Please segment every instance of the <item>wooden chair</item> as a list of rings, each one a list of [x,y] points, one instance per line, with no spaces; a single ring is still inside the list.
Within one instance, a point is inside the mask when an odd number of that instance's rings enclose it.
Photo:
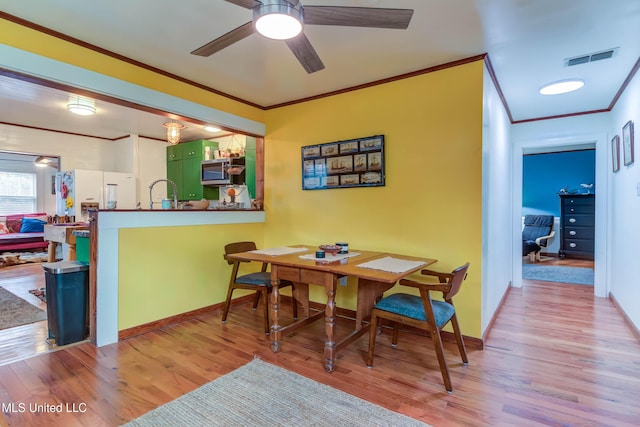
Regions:
[[[460,289],[469,267],[469,263],[457,268],[451,273],[441,273],[429,270],[421,270],[422,275],[434,276],[439,279],[439,283],[425,283],[404,279],[399,282],[400,285],[413,287],[419,289],[420,296],[398,293],[381,299],[372,310],[367,365],[372,368],[374,356],[375,339],[378,331],[379,319],[387,319],[393,322],[392,346],[396,348],[398,340],[398,328],[400,323],[429,331],[431,336],[446,389],[450,394],[453,390],[446,361],[444,355],[440,331],[447,323],[451,322],[458,347],[464,364],[468,363],[467,355],[452,299]],[[442,292],[445,301],[432,300],[429,293],[431,291]]]
[[[254,311],[262,298],[264,314],[264,326],[265,334],[269,335],[270,331],[269,312],[269,295],[272,290],[271,279],[270,274],[267,270],[268,263],[263,263],[260,272],[255,272],[242,275],[238,275],[240,268],[240,261],[230,260],[227,255],[235,253],[250,251],[257,249],[254,242],[247,241],[231,243],[224,246],[225,251],[224,258],[229,264],[233,266],[229,284],[228,291],[222,318],[222,323],[226,322],[227,317],[231,303],[232,294],[235,289],[242,289],[256,291],[253,307]],[[296,298],[292,298],[294,319],[298,318]],[[292,282],[283,280],[280,284],[280,288],[293,285]]]

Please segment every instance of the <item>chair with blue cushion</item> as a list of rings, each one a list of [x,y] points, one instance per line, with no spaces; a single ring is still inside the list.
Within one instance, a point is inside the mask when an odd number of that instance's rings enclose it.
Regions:
[[[429,270],[421,270],[422,275],[433,276],[438,278],[439,283],[427,283],[404,279],[398,284],[419,289],[420,296],[401,293],[393,294],[382,299],[374,306],[371,316],[369,347],[368,351],[367,366],[372,367],[373,363],[376,336],[380,319],[386,319],[393,322],[392,347],[397,347],[399,326],[403,324],[428,331],[431,336],[446,389],[450,394],[453,390],[443,348],[440,332],[443,327],[450,322],[452,326],[457,344],[464,364],[468,363],[467,355],[452,299],[459,291],[467,273],[469,262],[462,266],[457,268],[451,273],[442,273]],[[442,292],[444,301],[432,300],[429,291]]]
[[[524,219],[523,234],[522,238],[523,242],[522,256],[529,256],[530,262],[541,261],[540,254],[543,247],[547,247],[549,240],[556,234],[553,230],[554,219],[554,215],[526,215]]]
[[[226,300],[223,314],[222,321],[226,322],[227,317],[231,303],[233,291],[237,289],[251,290],[256,292],[253,308],[254,311],[262,298],[264,314],[264,326],[265,334],[269,335],[270,331],[269,312],[269,295],[272,290],[271,279],[270,274],[267,270],[267,263],[263,263],[260,272],[255,272],[239,275],[240,265],[241,261],[231,260],[226,256],[230,254],[251,251],[257,249],[254,242],[245,241],[232,243],[225,245],[225,251],[224,258],[229,264],[233,266]],[[280,282],[279,288],[293,286],[292,282],[284,280]],[[297,319],[297,301],[292,297],[294,318]]]

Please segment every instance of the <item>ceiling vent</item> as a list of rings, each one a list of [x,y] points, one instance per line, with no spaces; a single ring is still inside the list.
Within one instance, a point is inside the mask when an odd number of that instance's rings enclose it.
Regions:
[[[566,65],[567,67],[583,64],[612,58],[616,54],[617,48],[599,52],[566,59]]]

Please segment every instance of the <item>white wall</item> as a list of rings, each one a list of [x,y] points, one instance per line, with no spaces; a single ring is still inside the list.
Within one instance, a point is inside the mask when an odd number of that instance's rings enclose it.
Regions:
[[[633,120],[635,127],[635,162],[628,166],[624,166],[624,157],[621,152],[621,160],[620,171],[616,173],[611,172],[610,154],[608,150],[608,163],[610,179],[610,205],[609,214],[611,218],[608,237],[608,245],[610,249],[611,267],[610,276],[610,292],[633,323],[636,329],[640,329],[640,285],[635,267],[638,260],[638,242],[640,242],[640,226],[637,222],[640,218],[640,199],[638,186],[640,185],[640,148],[640,94],[640,74],[636,75],[611,112],[611,124],[609,136],[609,140],[615,135],[619,135],[622,143],[622,128],[629,120]]]
[[[166,177],[166,142],[146,139],[133,135],[122,140],[116,141],[85,137],[0,124],[0,150],[5,151],[60,156],[61,160],[60,170],[83,169],[133,173],[137,179],[137,202],[141,202],[143,208],[148,207],[148,186],[153,180]],[[55,198],[47,197],[47,189],[50,193],[50,177],[42,176],[43,185],[38,190],[38,194],[45,196],[45,204],[41,208],[49,214],[55,214]],[[162,191],[166,192],[165,186],[158,185],[154,190]]]
[[[538,152],[554,151],[561,147],[585,146],[596,147],[596,175],[595,252],[595,281],[594,292],[596,296],[607,297],[607,284],[608,258],[606,241],[607,237],[607,212],[608,200],[607,183],[610,169],[607,132],[611,118],[610,113],[595,114],[517,124],[512,126],[513,154],[513,213],[512,222],[514,233],[514,245],[520,244],[521,234],[516,234],[521,228],[522,184],[522,175],[523,153],[534,150]],[[512,260],[513,266],[513,286],[522,287],[522,257],[519,249],[514,251]]]
[[[512,267],[510,262],[512,251],[512,230],[508,225],[511,220],[511,180],[504,178],[511,176],[510,122],[494,85],[485,67],[484,75],[483,112],[483,180],[482,184],[483,198],[482,216],[483,254],[482,277],[482,329],[483,333],[494,315],[512,279]]]

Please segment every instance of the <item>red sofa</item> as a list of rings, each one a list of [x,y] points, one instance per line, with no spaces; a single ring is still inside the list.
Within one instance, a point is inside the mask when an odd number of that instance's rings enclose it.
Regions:
[[[0,217],[0,252],[18,251],[44,249],[48,248],[48,242],[44,240],[44,232],[39,230],[39,225],[48,221],[47,213],[35,213],[31,214],[17,214]],[[24,218],[28,218],[28,220],[23,223]],[[33,231],[34,229],[39,231]]]

